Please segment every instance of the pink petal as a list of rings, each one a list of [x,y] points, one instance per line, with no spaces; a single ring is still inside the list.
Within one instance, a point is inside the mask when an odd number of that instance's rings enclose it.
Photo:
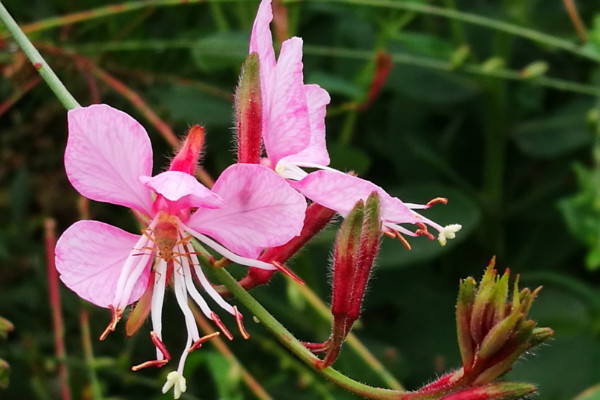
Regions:
[[[64,284],[85,300],[102,307],[108,307],[114,300],[117,282],[122,268],[140,236],[131,234],[113,226],[95,221],[79,221],[67,229],[59,239],[56,246],[56,267]],[[148,284],[150,269],[150,263],[134,286],[129,302],[132,303],[140,298]]]
[[[259,72],[261,84],[262,99],[263,103],[268,103],[268,95],[273,84],[272,78],[276,64],[272,37],[269,25],[273,18],[271,4],[271,0],[263,0],[260,4],[256,15],[251,34],[249,46],[249,53],[257,53],[259,61]],[[263,106],[263,120],[265,119],[266,113]]]
[[[73,109],[68,112],[68,120],[69,134],[65,154],[65,169],[70,182],[79,193],[93,200],[121,205],[138,210],[149,215],[151,207],[150,191],[137,178],[142,175],[152,175],[152,150],[149,138],[143,127],[129,115],[107,105],[100,104],[82,108]]]
[[[300,38],[294,37],[283,42],[275,73],[275,80],[271,89],[269,103],[263,103],[263,107],[268,110],[268,120],[263,120],[263,137],[266,151],[269,158],[275,164],[282,158],[289,155],[298,153],[309,145],[311,136],[307,104],[302,72],[302,42]]]
[[[326,106],[330,101],[330,97],[327,91],[315,84],[304,85],[305,94],[308,110],[308,115],[310,127],[310,138],[308,146],[298,153],[287,156],[284,160],[293,164],[300,165],[307,163],[315,164],[323,166],[329,165],[330,159],[326,148],[325,133],[325,124]]]
[[[143,176],[139,178],[142,183],[170,201],[178,203],[179,208],[201,207],[212,208],[218,208],[224,203],[217,195],[197,181],[195,177],[187,173],[179,171],[166,171],[153,177]]]
[[[226,203],[221,209],[198,209],[190,218],[188,225],[194,229],[213,238],[233,252],[241,256],[254,258],[258,256],[262,248],[277,246],[285,243],[295,236],[299,235],[302,228],[306,204],[304,198],[273,171],[260,165],[252,164],[234,164],[225,170],[218,179],[213,189]]]
[[[337,171],[321,170],[309,174],[300,181],[291,183],[294,187],[309,199],[323,206],[334,210],[345,217],[351,210],[358,200],[365,200],[374,191],[379,195],[381,215],[382,220],[391,223],[413,223],[421,221],[405,204],[396,197],[392,197],[380,187],[366,180]]]

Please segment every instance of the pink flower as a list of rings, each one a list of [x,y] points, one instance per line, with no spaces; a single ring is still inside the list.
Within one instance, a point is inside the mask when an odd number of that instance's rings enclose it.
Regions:
[[[305,199],[275,173],[264,166],[249,164],[235,164],[226,169],[220,176],[212,189],[205,188],[192,175],[203,140],[203,130],[199,127],[192,128],[183,147],[173,161],[169,170],[152,177],[152,148],[147,134],[142,126],[130,116],[105,104],[68,111],[69,136],[65,153],[65,169],[70,182],[79,193],[90,199],[130,207],[145,226],[140,236],[98,221],[79,221],[67,229],[58,241],[56,248],[56,265],[62,281],[81,297],[99,306],[111,309],[112,319],[101,339],[114,329],[126,306],[143,297],[138,304],[148,302],[153,329],[151,338],[157,349],[157,359],[135,366],[134,370],[151,365],[162,366],[171,358],[162,343],[162,307],[165,288],[171,278],[176,299],[184,315],[188,337],[177,371],[170,373],[164,392],[174,385],[176,398],[186,389],[183,368],[187,354],[209,338],[200,336],[188,303],[188,297],[231,339],[230,334],[195,287],[195,279],[213,301],[236,318],[241,332],[245,335],[241,322],[241,314],[215,291],[203,273],[190,241],[192,237],[236,263],[263,269],[275,269],[273,265],[255,259],[264,248],[281,245],[300,233],[306,206]]]
[[[267,157],[263,164],[271,167],[306,197],[345,216],[359,200],[365,201],[371,193],[377,192],[381,201],[381,215],[384,233],[397,237],[408,247],[407,243],[402,234],[412,236],[423,235],[434,238],[427,230],[427,225],[437,230],[440,244],[445,245],[447,239],[453,238],[461,226],[457,224],[442,226],[424,217],[413,210],[427,208],[438,202],[446,203],[447,199],[437,198],[424,205],[404,203],[397,198],[391,196],[378,186],[366,180],[329,168],[329,159],[325,139],[325,122],[326,106],[330,100],[328,93],[317,85],[304,85],[302,67],[302,40],[294,36],[282,43],[279,58],[275,59],[271,33],[269,25],[272,20],[271,0],[261,0],[250,38],[249,52],[258,54],[262,107],[262,136]],[[399,224],[415,224],[418,228],[414,233]],[[301,168],[315,168],[320,170],[309,174]]]

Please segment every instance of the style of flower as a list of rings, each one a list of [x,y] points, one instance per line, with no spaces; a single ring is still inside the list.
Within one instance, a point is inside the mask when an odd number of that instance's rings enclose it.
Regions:
[[[188,337],[176,371],[169,373],[163,392],[174,386],[176,399],[185,391],[184,365],[187,354],[215,335],[200,336],[188,300],[188,296],[229,340],[233,337],[195,287],[195,279],[212,300],[235,317],[240,333],[246,337],[241,314],[215,291],[200,268],[197,255],[190,241],[192,237],[235,263],[263,269],[275,269],[276,266],[255,259],[264,248],[281,245],[300,233],[306,206],[304,198],[269,168],[254,164],[234,164],[221,173],[212,190],[205,187],[192,176],[203,142],[204,130],[197,126],[192,128],[182,148],[172,161],[169,170],[152,177],[152,150],[149,138],[143,127],[129,115],[106,105],[93,105],[68,111],[69,135],[65,155],[65,169],[71,184],[82,195],[92,200],[130,207],[145,227],[140,235],[134,235],[102,222],[88,220],[76,222],[63,233],[56,245],[56,266],[65,285],[90,303],[111,309],[112,318],[101,339],[114,330],[127,305],[140,300],[128,320],[127,333],[132,335],[149,312],[152,323],[151,339],[156,348],[156,359],[134,366],[133,371],[148,366],[163,366],[171,357],[162,342],[162,308],[166,285],[171,281],[177,302],[184,316]]]
[[[278,59],[276,61],[272,41],[272,36],[269,25],[273,18],[270,0],[261,0],[252,30],[249,47],[249,54],[256,53],[258,57],[262,122],[261,127],[263,143],[267,157],[263,162],[289,181],[291,185],[312,201],[334,210],[345,217],[358,200],[366,201],[371,193],[376,192],[381,200],[381,217],[384,233],[398,238],[409,247],[402,235],[434,237],[427,230],[427,225],[437,230],[439,243],[445,246],[447,239],[453,239],[461,226],[457,224],[442,226],[412,210],[428,208],[435,203],[447,203],[446,198],[436,198],[424,205],[404,203],[397,198],[391,196],[378,186],[365,180],[328,167],[330,161],[326,147],[324,118],[330,98],[326,90],[314,84],[303,84],[302,39],[294,36],[282,43]],[[399,225],[413,224],[418,227],[414,232]],[[314,168],[319,170],[309,174],[301,168]]]

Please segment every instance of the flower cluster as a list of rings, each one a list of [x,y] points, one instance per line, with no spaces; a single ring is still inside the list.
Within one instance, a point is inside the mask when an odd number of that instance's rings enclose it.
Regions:
[[[79,221],[65,231],[56,245],[56,266],[65,285],[89,302],[110,309],[112,319],[99,338],[104,339],[116,326],[128,306],[135,303],[126,325],[126,335],[133,335],[149,314],[152,325],[150,338],[156,349],[156,357],[131,368],[135,370],[150,366],[163,366],[172,358],[162,341],[162,308],[166,287],[170,284],[184,317],[187,333],[187,341],[176,370],[169,374],[163,391],[174,388],[176,399],[187,389],[183,372],[186,356],[216,334],[200,337],[189,299],[231,340],[232,335],[206,301],[205,296],[234,317],[241,335],[247,337],[240,312],[219,294],[204,275],[193,242],[198,242],[232,262],[254,269],[289,272],[281,263],[310,238],[307,226],[323,227],[334,211],[346,218],[357,202],[376,208],[369,220],[373,251],[365,268],[370,268],[381,233],[399,238],[408,246],[403,235],[434,237],[427,228],[438,230],[438,240],[443,245],[460,229],[460,225],[441,226],[416,212],[446,199],[437,198],[424,205],[404,203],[369,181],[329,168],[329,157],[325,143],[325,109],[330,100],[328,93],[317,85],[304,84],[302,69],[302,39],[295,37],[284,41],[276,61],[269,24],[272,19],[271,0],[262,0],[250,37],[250,54],[245,64],[236,98],[236,119],[238,139],[238,162],[223,170],[212,188],[204,187],[194,176],[204,140],[204,129],[194,125],[166,171],[152,176],[152,148],[145,129],[130,116],[107,105],[95,105],[68,111],[69,135],[64,158],[67,176],[75,189],[88,199],[129,207],[143,227],[140,234],[135,235],[99,221]],[[357,315],[343,322],[342,336],[346,335]],[[272,250],[292,245],[274,256]],[[347,282],[356,278],[340,276],[341,281]],[[360,290],[354,303],[363,298]],[[317,169],[309,174],[302,168]],[[416,226],[413,231],[401,224]],[[262,147],[267,156],[260,159]],[[307,199],[313,202],[307,212]]]

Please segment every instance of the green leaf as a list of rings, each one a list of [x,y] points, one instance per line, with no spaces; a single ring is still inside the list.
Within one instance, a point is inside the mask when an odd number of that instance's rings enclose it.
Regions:
[[[210,72],[219,71],[228,68],[234,68],[237,70],[244,60],[248,51],[248,34],[240,32],[223,32],[208,36],[198,40],[191,50],[193,59],[199,69],[205,72]]]
[[[574,400],[600,400],[600,383],[598,384],[593,386],[587,389],[575,398]]]
[[[387,87],[399,93],[420,101],[440,106],[448,106],[454,103],[460,103],[472,98],[480,92],[479,86],[473,80],[449,71],[439,71],[404,65],[395,65],[388,77]]]
[[[335,142],[328,145],[328,147],[331,159],[331,165],[332,167],[342,171],[355,171],[359,176],[364,174],[369,168],[371,164],[371,159],[364,150],[352,146]]]
[[[513,137],[520,150],[530,156],[540,158],[552,158],[569,152],[590,144],[593,137],[591,132],[586,128],[585,117],[587,112],[592,105],[587,102],[579,102],[569,104],[553,112],[547,113],[541,118],[532,119],[516,127]]]

